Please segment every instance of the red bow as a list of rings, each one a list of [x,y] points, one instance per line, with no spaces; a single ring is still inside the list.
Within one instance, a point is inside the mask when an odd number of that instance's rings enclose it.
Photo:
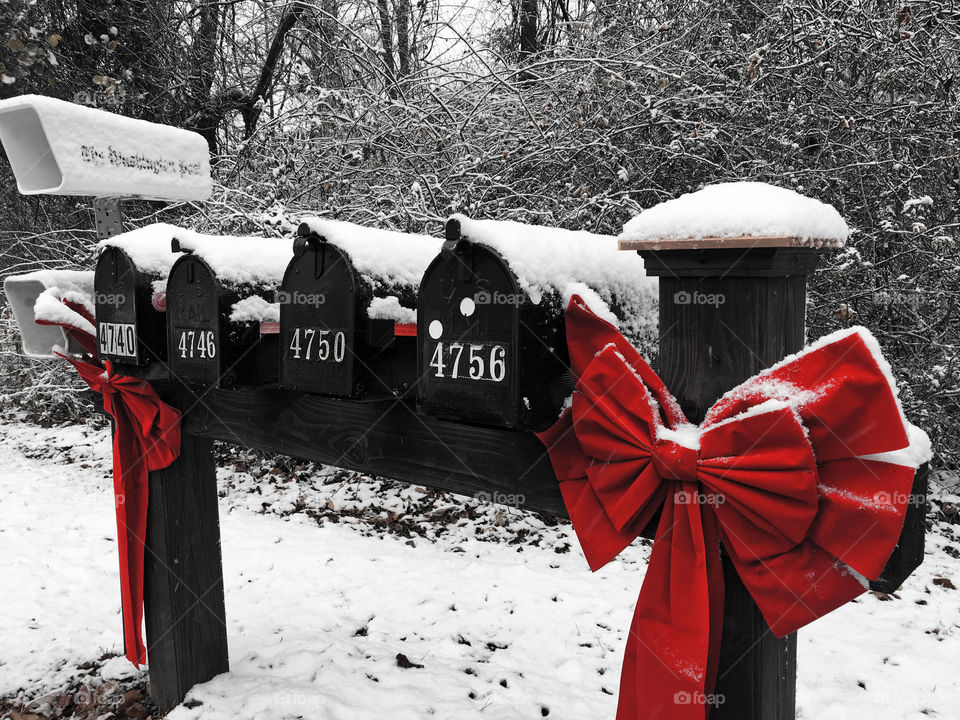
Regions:
[[[547,447],[572,522],[591,569],[599,569],[635,539],[660,510],[653,550],[631,627],[621,678],[618,720],[639,718],[704,719],[708,714],[717,673],[722,626],[724,589],[720,552],[721,543],[775,635],[782,637],[865,592],[865,577],[876,580],[897,543],[904,519],[915,468],[863,457],[908,447],[906,424],[873,337],[859,327],[830,336],[730,391],[710,409],[700,427],[690,424],[658,376],[617,330],[593,314],[576,295],[566,313],[567,338],[576,385],[571,406],[550,429],[538,435]]]
[[[178,457],[180,449],[180,412],[162,401],[148,382],[130,377],[115,375],[110,362],[96,360],[96,342],[90,335],[74,325],[37,319],[38,324],[60,325],[90,353],[79,359],[57,352],[74,366],[91,389],[102,394],[105,410],[114,418],[113,451],[113,471],[120,565],[125,650],[127,658],[138,667],[147,660],[141,632],[143,612],[144,564],[144,541],[146,530],[148,495],[148,473],[168,466]],[[95,320],[83,306],[73,302],[64,301],[65,305],[92,324]]]

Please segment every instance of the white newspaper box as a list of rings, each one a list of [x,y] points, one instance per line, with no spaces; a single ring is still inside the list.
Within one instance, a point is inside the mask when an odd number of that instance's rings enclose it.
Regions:
[[[41,270],[27,274],[8,276],[4,281],[4,290],[20,330],[24,354],[34,358],[54,358],[53,349],[57,347],[66,349],[73,353],[80,353],[82,349],[61,327],[36,324],[35,308],[38,298],[48,291],[52,291],[58,303],[61,296],[89,299],[84,304],[91,303],[94,295],[94,271]]]
[[[25,95],[0,102],[0,138],[22,194],[52,194],[81,196],[139,198],[172,201],[198,201],[208,199],[212,189],[208,146],[203,137],[194,132],[153,123],[42,96]]]

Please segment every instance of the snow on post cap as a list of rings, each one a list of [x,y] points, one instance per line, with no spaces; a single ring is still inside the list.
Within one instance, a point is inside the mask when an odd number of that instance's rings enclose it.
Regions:
[[[358,273],[376,284],[381,283],[387,286],[402,285],[417,288],[428,265],[441,250],[442,240],[428,235],[412,234],[363,226],[347,222],[318,217],[303,218],[298,233],[303,236],[313,233],[336,245],[348,254]]]
[[[136,197],[161,200],[206,200],[212,191],[208,145],[202,136],[190,131],[122,116],[117,114],[43,96],[26,95],[0,101],[0,139],[12,167],[21,193],[109,197]]]
[[[645,210],[626,223],[619,239],[620,250],[710,249],[764,247],[797,247],[838,248],[843,246],[850,232],[846,223],[835,208],[816,199],[804,196],[792,190],[758,182],[732,182],[712,185]]]

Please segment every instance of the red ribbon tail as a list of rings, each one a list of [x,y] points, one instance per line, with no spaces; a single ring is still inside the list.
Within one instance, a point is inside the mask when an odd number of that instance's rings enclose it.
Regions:
[[[146,532],[148,495],[148,470],[143,449],[133,428],[133,421],[114,404],[113,411],[118,415],[114,435],[114,488],[121,584],[121,591],[125,655],[138,669],[146,660],[146,649],[142,638],[145,536]]]
[[[702,508],[697,504],[675,504],[669,496],[665,503],[651,557],[630,630],[622,671],[617,720],[705,720],[709,715],[717,675],[722,627],[724,587],[716,520],[711,510]]]

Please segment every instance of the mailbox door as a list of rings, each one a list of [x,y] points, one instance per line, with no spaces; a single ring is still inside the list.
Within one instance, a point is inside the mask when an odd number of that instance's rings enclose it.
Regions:
[[[521,404],[518,389],[519,376],[518,367],[520,306],[524,299],[511,272],[500,255],[488,247],[460,241],[453,250],[446,249],[429,265],[421,284],[418,302],[418,394],[421,411],[429,414],[483,424],[516,427],[523,422],[526,410]]]
[[[198,258],[188,255],[177,260],[172,269],[167,283],[167,307],[168,353],[171,376],[189,385],[220,386],[220,366],[229,369],[232,364],[229,357],[224,357],[225,349],[222,342],[223,316],[221,285],[208,265]]]
[[[127,254],[118,248],[107,247],[99,257],[95,271],[95,311],[97,323],[98,351],[100,358],[121,364],[140,365],[146,362],[147,354],[139,340],[140,333],[137,313],[139,272]]]
[[[350,396],[356,392],[356,327],[359,302],[359,279],[350,259],[340,248],[325,242],[312,247],[307,244],[291,261],[286,271],[280,296],[281,387],[339,396]]]

